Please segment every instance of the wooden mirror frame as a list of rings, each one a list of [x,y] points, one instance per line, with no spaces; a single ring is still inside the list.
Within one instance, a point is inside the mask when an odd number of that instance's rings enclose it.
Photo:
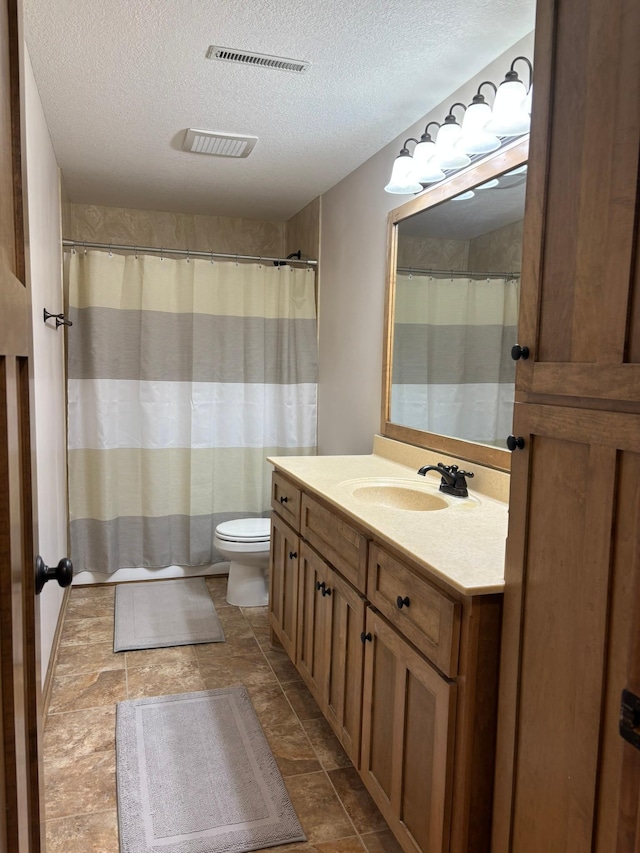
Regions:
[[[474,462],[504,471],[510,471],[511,454],[508,450],[472,442],[396,424],[390,421],[390,408],[396,273],[397,261],[397,225],[402,221],[510,170],[527,163],[529,140],[528,136],[504,147],[460,171],[388,213],[387,270],[385,321],[383,344],[382,396],[381,435],[423,448],[437,451],[464,461]]]

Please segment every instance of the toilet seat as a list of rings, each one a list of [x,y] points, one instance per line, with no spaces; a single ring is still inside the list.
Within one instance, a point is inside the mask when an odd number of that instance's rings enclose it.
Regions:
[[[267,518],[246,518],[223,522],[216,527],[215,533],[216,537],[222,541],[242,543],[268,543],[270,539],[270,520]]]

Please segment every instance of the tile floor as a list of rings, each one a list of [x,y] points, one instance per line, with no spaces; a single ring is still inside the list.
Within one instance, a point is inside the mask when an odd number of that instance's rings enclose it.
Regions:
[[[308,842],[269,849],[286,853],[402,853],[329,726],[284,651],[270,646],[266,608],[239,608],[228,606],[225,599],[226,578],[207,578],[207,583],[225,632],[226,642],[115,654],[112,650],[114,587],[73,587],[65,616],[44,736],[44,768],[47,853],[118,853],[114,735],[116,703],[124,699],[192,691],[244,684],[248,689],[256,711],[277,760]]]

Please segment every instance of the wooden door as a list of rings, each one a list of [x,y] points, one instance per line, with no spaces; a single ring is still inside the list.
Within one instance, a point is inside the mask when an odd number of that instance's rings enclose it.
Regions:
[[[297,620],[298,610],[298,561],[299,537],[273,512],[271,523],[269,591],[270,623],[271,627],[292,660],[296,659]]]
[[[335,572],[331,570],[325,597],[325,608],[327,616],[325,654],[325,676],[323,710],[355,767],[359,767],[361,735],[363,667],[364,661],[363,635],[365,620],[365,602],[356,590]]]
[[[365,631],[372,635],[365,645],[365,662],[361,772],[367,788],[407,853],[440,853],[448,849],[451,811],[451,798],[456,685],[440,676],[405,640],[378,615],[367,608]]]
[[[530,348],[531,357],[518,363],[516,381],[518,399],[622,410],[640,402],[640,300],[637,203],[640,147],[640,70],[637,59],[640,40],[640,4],[635,0],[537,0],[534,76],[535,80],[523,246],[522,292],[518,342]]]
[[[524,449],[514,452],[506,569],[505,613],[495,801],[493,850],[523,853],[587,853],[609,853],[636,850],[640,769],[640,752],[625,742],[618,733],[622,688],[638,687],[638,635],[640,613],[640,415],[516,403],[514,421],[516,434],[524,438]]]
[[[326,642],[327,610],[324,594],[329,582],[330,568],[305,542],[300,541],[299,568],[298,628],[296,665],[305,682],[319,705],[323,707],[325,692],[324,686],[326,675]]]
[[[3,0],[0,11],[0,704],[2,719],[0,794],[0,850],[12,853],[37,853],[41,848],[40,796],[37,750],[39,721],[37,708],[39,689],[36,658],[37,646],[33,547],[34,515],[30,409],[31,361],[31,307],[25,272],[22,198],[20,56],[22,48],[21,9],[16,0]]]

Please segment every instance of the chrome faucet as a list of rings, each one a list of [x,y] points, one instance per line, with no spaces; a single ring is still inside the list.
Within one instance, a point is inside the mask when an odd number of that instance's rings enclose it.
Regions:
[[[473,478],[475,473],[459,470],[457,465],[447,466],[440,462],[436,465],[428,465],[421,468],[416,472],[420,475],[425,476],[427,472],[432,470],[438,472],[441,476],[440,490],[448,494],[461,497],[468,497],[468,492],[466,478]]]

